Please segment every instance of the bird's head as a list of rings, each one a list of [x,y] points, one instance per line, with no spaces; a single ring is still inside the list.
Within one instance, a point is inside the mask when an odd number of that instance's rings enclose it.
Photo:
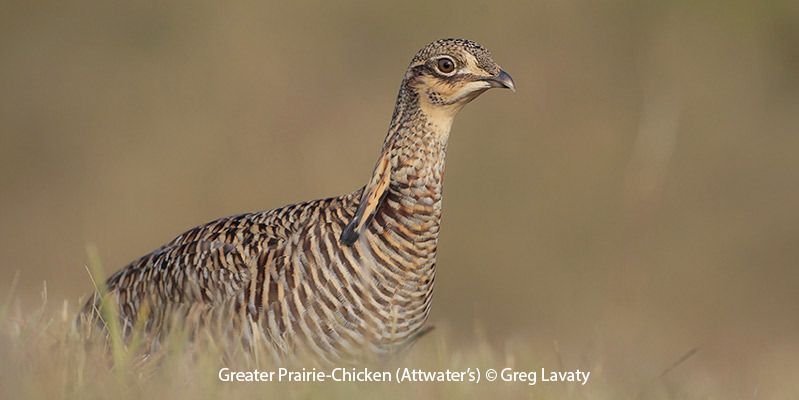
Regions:
[[[413,59],[404,77],[404,87],[414,91],[423,111],[431,117],[451,119],[465,105],[490,88],[505,88],[515,91],[514,82],[510,75],[501,69],[493,59],[490,52],[478,43],[464,39],[442,39],[431,43],[419,51]]]
[[[454,116],[466,104],[487,90],[496,87],[516,90],[512,78],[495,63],[489,51],[477,43],[463,39],[442,39],[429,44],[415,55],[404,77],[384,146],[369,183],[364,187],[358,209],[340,236],[341,244],[352,246],[378,211],[387,194],[399,184],[401,193],[411,186],[410,192],[433,199],[440,188],[443,171],[444,152]],[[438,140],[424,140],[432,137]]]

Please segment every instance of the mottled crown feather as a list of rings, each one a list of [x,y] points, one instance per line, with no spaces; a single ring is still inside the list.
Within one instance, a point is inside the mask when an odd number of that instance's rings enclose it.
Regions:
[[[439,39],[429,44],[417,52],[411,63],[412,65],[423,62],[431,57],[439,55],[449,55],[458,58],[458,53],[464,51],[470,53],[476,58],[479,67],[488,72],[494,74],[499,72],[499,68],[494,61],[490,52],[484,47],[478,43],[467,39],[457,38],[450,38],[446,39]]]

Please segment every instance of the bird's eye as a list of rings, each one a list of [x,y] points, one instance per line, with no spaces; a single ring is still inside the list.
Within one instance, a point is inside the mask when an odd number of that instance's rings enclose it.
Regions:
[[[453,60],[447,57],[442,57],[444,58],[440,58],[437,62],[437,68],[441,73],[448,74],[454,71],[455,67],[455,64]]]

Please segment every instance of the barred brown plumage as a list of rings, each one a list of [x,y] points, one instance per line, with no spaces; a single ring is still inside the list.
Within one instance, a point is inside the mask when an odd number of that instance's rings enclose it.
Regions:
[[[441,209],[446,144],[454,115],[466,104],[491,87],[515,88],[512,79],[495,64],[489,52],[477,43],[461,39],[444,39],[431,43],[416,54],[403,79],[381,155],[366,186],[348,195],[291,205],[267,211],[222,218],[187,231],[155,251],[129,264],[109,278],[105,286],[116,303],[124,332],[130,332],[139,320],[150,335],[158,336],[174,314],[197,315],[205,323],[217,323],[242,334],[245,339],[266,343],[277,360],[303,353],[324,361],[387,353],[410,342],[426,322],[431,306]],[[98,317],[101,299],[97,293],[85,306],[84,316]]]

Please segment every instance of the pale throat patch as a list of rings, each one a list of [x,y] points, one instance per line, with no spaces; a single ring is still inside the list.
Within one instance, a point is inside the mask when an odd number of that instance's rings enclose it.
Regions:
[[[421,96],[420,107],[427,118],[429,123],[433,128],[433,130],[440,139],[445,142],[448,138],[454,118],[457,113],[463,106],[463,104],[454,104],[448,105],[432,104],[426,96]]]
[[[475,81],[466,84],[454,91],[443,91],[452,88],[443,88],[443,85],[430,85],[437,89],[445,89],[437,92],[446,100],[451,104],[434,104],[427,95],[420,96],[420,107],[422,111],[427,117],[429,122],[434,128],[439,137],[445,141],[448,137],[454,119],[458,112],[467,104],[490,87],[487,82],[479,81]]]

